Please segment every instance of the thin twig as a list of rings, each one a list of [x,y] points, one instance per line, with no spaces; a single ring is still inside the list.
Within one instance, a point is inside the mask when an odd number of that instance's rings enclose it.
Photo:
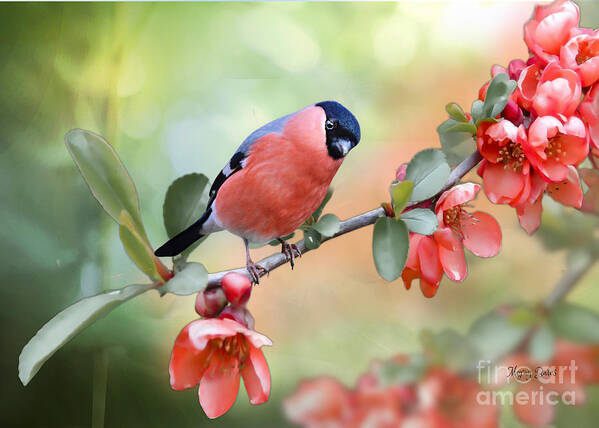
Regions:
[[[543,307],[548,310],[552,309],[556,304],[563,300],[572,289],[578,284],[580,280],[591,268],[597,260],[594,256],[589,255],[582,259],[577,259],[578,261],[570,266],[569,268],[560,279],[550,293],[543,302]]]
[[[380,207],[346,220],[340,223],[340,229],[336,234],[330,237],[323,237],[322,243],[353,231],[375,223],[378,218],[384,215],[384,209]],[[476,166],[482,158],[478,151],[472,154],[465,159],[451,172],[443,189],[430,199],[433,199],[441,193],[455,185],[459,180]],[[283,253],[275,253],[259,261],[258,264],[266,270],[262,275],[265,275],[288,261]],[[226,274],[230,272],[237,272],[249,276],[247,270],[244,266],[243,268],[234,269],[211,273],[210,272],[207,287],[212,288],[220,286],[221,279]],[[301,240],[296,244],[302,255],[310,251],[305,245],[304,240]],[[407,209],[414,205],[414,203],[406,206]]]

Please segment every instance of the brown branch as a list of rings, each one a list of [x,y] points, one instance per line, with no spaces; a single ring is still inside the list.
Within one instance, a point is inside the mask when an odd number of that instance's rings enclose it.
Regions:
[[[597,258],[589,254],[587,257],[572,264],[556,284],[549,295],[547,296],[542,305],[545,309],[550,310],[558,303],[564,299],[570,291],[572,291],[586,273],[590,270],[597,260]]]
[[[330,237],[324,237],[321,242],[322,243],[353,231],[375,223],[378,218],[384,215],[384,209],[380,207],[341,222],[339,231],[334,235]],[[459,180],[476,166],[482,158],[478,150],[465,159],[451,172],[443,189],[430,199],[432,200],[444,191],[455,185]],[[259,261],[258,264],[267,270],[261,276],[268,274],[271,271],[288,262],[285,255],[279,252],[271,255]],[[209,274],[208,284],[208,288],[218,287],[223,276],[230,272],[236,272],[241,273],[249,277],[248,270],[244,267],[235,269],[221,271]],[[301,240],[296,244],[302,255],[310,251],[305,245],[304,240]],[[416,203],[406,205],[406,209],[416,205]]]

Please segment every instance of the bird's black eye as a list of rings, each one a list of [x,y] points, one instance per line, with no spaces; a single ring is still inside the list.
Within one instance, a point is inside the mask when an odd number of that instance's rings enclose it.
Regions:
[[[325,128],[328,130],[333,130],[337,125],[337,121],[335,121],[327,120],[325,124]]]

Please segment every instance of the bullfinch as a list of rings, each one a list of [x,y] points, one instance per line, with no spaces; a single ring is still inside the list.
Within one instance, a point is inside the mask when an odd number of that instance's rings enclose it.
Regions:
[[[307,220],[322,202],[333,178],[345,157],[360,141],[360,126],[354,115],[340,103],[333,101],[324,101],[307,107],[266,124],[248,136],[215,179],[211,187],[206,211],[195,223],[171,239],[154,252],[159,257],[176,256],[204,235],[223,230],[227,230],[243,239],[246,250],[247,270],[253,282],[258,283],[265,269],[252,261],[249,250],[249,242],[261,244],[277,239],[282,243],[282,251],[293,264],[295,254],[300,255],[296,246],[287,244],[282,238],[292,233]]]

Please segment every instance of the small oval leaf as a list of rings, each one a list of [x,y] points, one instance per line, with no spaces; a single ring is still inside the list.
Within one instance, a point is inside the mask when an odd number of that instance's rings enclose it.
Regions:
[[[387,217],[381,217],[375,222],[373,234],[373,255],[375,264],[377,271],[382,278],[388,281],[392,281],[398,278],[401,274],[405,265],[407,258],[409,246],[409,236],[407,227],[403,221]]]
[[[112,146],[102,137],[92,132],[80,129],[75,129],[68,132],[65,136],[65,143],[68,150],[94,196],[105,210],[118,223],[121,211],[125,210],[131,217],[136,229],[143,231],[138,199],[135,187],[132,180]]]
[[[206,209],[209,199],[209,193],[210,183],[208,178],[203,174],[192,173],[177,178],[169,187],[166,193],[163,208],[163,212],[164,224],[169,238],[173,237],[190,226],[202,216]],[[182,253],[181,258],[186,259],[189,254],[202,242],[208,237],[206,235],[195,242]]]
[[[406,181],[398,182],[391,185],[390,189],[390,193],[392,198],[394,211],[395,211],[395,218],[399,219],[401,213],[409,201],[414,187],[414,183],[408,180]]]
[[[306,248],[311,250],[315,249],[319,247],[321,243],[322,237],[319,232],[310,227],[306,227],[304,230],[304,241]]]
[[[438,149],[426,149],[416,154],[407,167],[405,179],[414,182],[414,187],[411,198],[412,201],[421,201],[430,198],[439,192],[445,184],[450,173],[450,168],[442,151]]]
[[[151,284],[137,284],[128,286],[119,290],[111,291],[83,299],[66,308],[45,324],[24,347],[19,357],[19,377],[23,385],[27,385],[43,365],[58,349],[64,345],[82,330],[98,319],[104,316],[122,303],[147,291],[155,286]]]
[[[525,336],[528,330],[527,328],[513,325],[506,317],[495,312],[491,312],[481,317],[474,322],[470,328],[468,335],[472,343],[478,351],[481,359],[492,360],[503,357],[515,348]]]
[[[465,114],[463,110],[457,103],[453,102],[452,103],[448,103],[445,108],[447,112],[450,116],[453,119],[460,122],[468,122],[468,119]]]
[[[576,342],[589,343],[595,343],[599,342],[599,315],[591,310],[581,306],[563,302],[559,304],[552,310],[550,318],[550,326],[552,330],[558,337],[562,337]]]
[[[208,272],[202,264],[198,263],[187,263],[180,271],[176,273],[174,277],[164,284],[160,289],[162,291],[172,293],[178,295],[190,295],[204,290],[208,282]]]
[[[326,237],[330,237],[334,235],[339,231],[340,225],[340,221],[338,217],[333,214],[326,214],[315,224],[313,226],[314,229],[322,235]]]
[[[436,216],[430,209],[414,208],[402,214],[401,218],[406,224],[409,231],[415,233],[423,235],[430,235],[434,233],[438,225],[438,221]]]
[[[493,78],[488,86],[484,103],[482,107],[482,112],[480,120],[491,119],[502,113],[508,101],[509,97],[513,92],[517,86],[517,82],[510,80],[508,75],[504,73],[500,73]]]

